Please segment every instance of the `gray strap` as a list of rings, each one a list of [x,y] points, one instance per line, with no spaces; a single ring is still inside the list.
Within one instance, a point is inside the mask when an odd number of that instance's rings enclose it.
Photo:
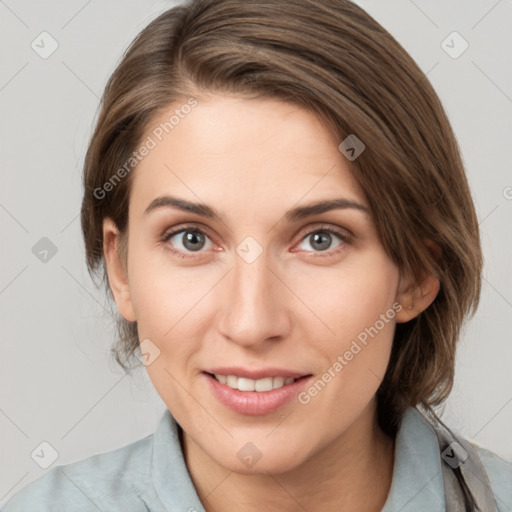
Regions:
[[[465,512],[472,510],[466,494],[459,483],[456,473],[447,465],[449,464],[442,463],[442,469],[445,493],[446,508],[446,512]]]
[[[437,436],[441,453],[443,478],[445,487],[446,507],[447,512],[498,512],[489,480],[481,461],[476,451],[470,443],[456,436],[444,425],[420,411],[429,422]]]

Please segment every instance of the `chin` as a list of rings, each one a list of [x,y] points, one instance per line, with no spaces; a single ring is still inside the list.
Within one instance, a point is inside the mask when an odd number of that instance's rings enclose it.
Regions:
[[[241,474],[249,475],[279,474],[291,471],[298,467],[305,462],[307,455],[304,451],[299,451],[296,447],[301,444],[292,443],[284,449],[273,448],[271,444],[259,451],[255,446],[248,442],[241,449],[237,449],[235,457],[226,457],[226,450],[219,454],[213,454],[209,455],[216,460],[218,464],[230,471]],[[220,454],[220,458],[215,456]]]

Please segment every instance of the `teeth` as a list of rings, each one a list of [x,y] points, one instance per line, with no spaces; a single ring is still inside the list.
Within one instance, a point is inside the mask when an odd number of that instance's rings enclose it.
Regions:
[[[292,378],[276,377],[272,378],[270,377],[257,380],[231,375],[225,376],[226,375],[215,374],[215,378],[221,383],[224,384],[233,389],[237,389],[243,391],[254,391],[261,392],[270,391],[274,389],[278,389],[295,381],[296,379]]]
[[[256,381],[251,381],[251,385],[254,382],[254,390],[259,392],[268,391],[274,389],[273,380],[273,378],[269,377],[270,378],[265,378],[257,380]],[[242,380],[250,381],[250,379],[244,379]],[[240,381],[243,379],[240,379],[239,383],[240,385]]]

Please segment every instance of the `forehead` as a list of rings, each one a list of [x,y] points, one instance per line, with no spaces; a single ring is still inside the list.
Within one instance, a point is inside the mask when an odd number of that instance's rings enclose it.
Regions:
[[[253,205],[253,198],[259,198],[259,208],[296,203],[302,198],[310,199],[342,196],[366,204],[364,194],[353,176],[349,163],[338,149],[339,142],[320,120],[311,112],[292,104],[272,99],[246,99],[216,94],[205,99],[198,98],[195,107],[178,112],[185,101],[172,104],[148,125],[143,140],[151,140],[152,148],[137,166],[132,184],[132,197],[138,208],[142,208],[157,196],[164,193],[179,194],[196,202],[203,199],[209,203],[222,202],[232,208]]]

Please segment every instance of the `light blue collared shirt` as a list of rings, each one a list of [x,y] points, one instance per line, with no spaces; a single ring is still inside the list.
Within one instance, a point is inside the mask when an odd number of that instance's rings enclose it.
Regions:
[[[205,512],[189,474],[179,440],[179,427],[170,412],[166,409],[155,433],[133,443],[115,450],[95,455],[71,464],[56,466],[13,496],[3,508],[4,512]],[[390,491],[382,512],[445,512],[446,508],[442,470],[442,461],[436,434],[421,413],[414,408],[409,408],[404,415],[397,435],[395,447],[395,463]],[[490,451],[471,443],[479,455],[489,478],[498,512],[512,512],[512,462],[506,461]]]

